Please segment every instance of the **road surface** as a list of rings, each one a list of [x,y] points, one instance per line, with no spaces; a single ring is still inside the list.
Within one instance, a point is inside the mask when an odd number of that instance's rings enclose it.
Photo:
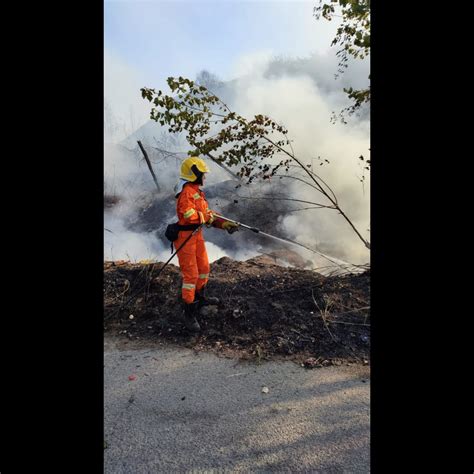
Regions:
[[[106,339],[104,345],[104,448],[105,473],[200,473],[287,472],[370,473],[369,452],[370,381],[369,368],[358,365],[331,367],[308,370],[293,362],[274,361],[258,364],[223,358],[207,353],[195,354],[192,350],[165,345],[123,350],[114,339]]]

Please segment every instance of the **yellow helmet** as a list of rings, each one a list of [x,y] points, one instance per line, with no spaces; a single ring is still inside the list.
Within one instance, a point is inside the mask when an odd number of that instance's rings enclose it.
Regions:
[[[198,171],[202,173],[210,172],[210,171],[205,162],[200,158],[196,156],[192,156],[182,161],[181,169],[180,178],[188,181],[193,182],[197,180],[199,176],[195,174],[192,168],[195,165]]]

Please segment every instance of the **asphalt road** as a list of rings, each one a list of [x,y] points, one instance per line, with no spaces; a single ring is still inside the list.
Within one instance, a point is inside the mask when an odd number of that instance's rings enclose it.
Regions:
[[[108,339],[104,345],[105,448],[104,453],[105,473],[168,473],[287,472],[370,473],[369,453],[370,377],[368,367],[356,366],[331,367],[308,370],[292,362],[263,362],[259,365],[204,353],[196,354],[191,350],[167,346],[126,350],[119,349],[114,340]],[[263,387],[268,387],[268,393],[261,392]]]

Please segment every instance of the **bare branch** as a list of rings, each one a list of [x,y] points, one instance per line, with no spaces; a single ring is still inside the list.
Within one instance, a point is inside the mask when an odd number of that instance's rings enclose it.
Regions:
[[[284,175],[276,174],[275,176],[282,178],[287,178],[297,180],[311,187],[317,191],[323,194],[321,190],[317,187],[310,183],[300,178],[294,176],[288,175]],[[300,168],[299,166],[296,168]]]
[[[247,197],[239,195],[236,196],[242,199],[255,200],[277,200],[286,201],[299,202],[309,204],[316,206],[318,207],[316,208],[321,208],[336,209],[335,207],[329,206],[322,204],[308,201],[290,198],[267,197]]]

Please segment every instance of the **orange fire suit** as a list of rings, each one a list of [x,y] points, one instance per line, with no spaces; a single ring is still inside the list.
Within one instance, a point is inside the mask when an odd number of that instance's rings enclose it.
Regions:
[[[191,237],[181,250],[177,254],[182,275],[183,280],[182,287],[182,298],[187,304],[192,303],[195,299],[195,291],[201,290],[208,282],[210,270],[210,266],[201,228],[196,234]],[[203,191],[199,189],[199,184],[188,183],[183,186],[182,190],[177,196],[177,206],[178,224],[183,225],[209,223],[214,227],[221,228],[224,221],[218,218],[213,218],[212,211],[208,210],[208,205]],[[174,243],[175,249],[178,249],[192,232],[192,230],[180,231],[178,238]]]

